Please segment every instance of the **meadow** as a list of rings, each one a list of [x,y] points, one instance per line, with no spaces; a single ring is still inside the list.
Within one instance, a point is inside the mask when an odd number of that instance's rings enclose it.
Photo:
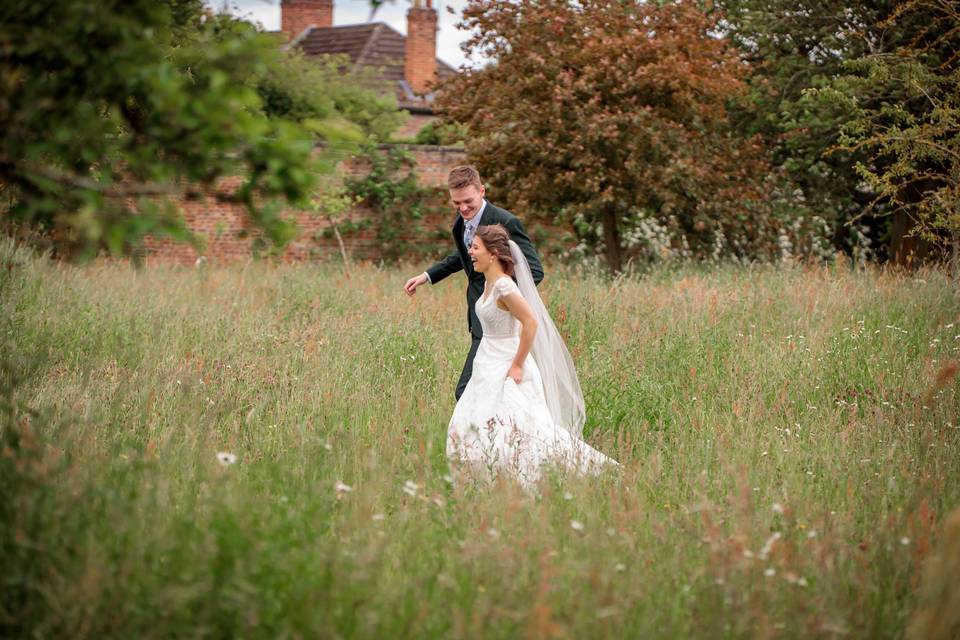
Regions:
[[[453,389],[468,345],[462,277],[456,276],[407,298],[400,287],[421,265],[398,269],[365,265],[248,263],[230,266],[132,268],[115,262],[78,267],[49,262],[6,244],[1,248],[2,418],[0,425],[0,636],[29,638],[833,638],[957,637],[960,617],[960,543],[960,420],[955,365],[960,349],[960,302],[948,277],[934,269],[907,274],[847,265],[674,267],[616,279],[548,263],[542,292],[577,364],[587,403],[586,440],[623,464],[619,472],[590,479],[552,472],[531,495],[506,478],[482,487],[453,483],[444,456],[445,428],[453,406]]]

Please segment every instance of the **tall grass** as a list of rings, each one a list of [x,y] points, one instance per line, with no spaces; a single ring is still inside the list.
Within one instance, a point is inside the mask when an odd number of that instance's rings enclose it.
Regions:
[[[922,625],[955,575],[921,579],[925,558],[935,558],[941,525],[960,501],[958,390],[948,366],[960,349],[960,305],[945,277],[933,271],[911,276],[833,268],[678,270],[610,281],[573,270],[550,269],[542,289],[578,365],[588,409],[587,441],[624,464],[620,473],[592,480],[553,473],[533,497],[506,479],[492,486],[451,486],[443,453],[453,389],[467,346],[462,279],[455,277],[408,298],[400,291],[407,272],[358,267],[348,277],[334,266],[253,264],[205,269],[154,266],[139,272],[117,264],[67,268],[6,247],[2,253],[3,379],[0,532],[0,635],[15,637],[471,637],[899,637]],[[218,463],[218,451],[236,455],[236,464]]]

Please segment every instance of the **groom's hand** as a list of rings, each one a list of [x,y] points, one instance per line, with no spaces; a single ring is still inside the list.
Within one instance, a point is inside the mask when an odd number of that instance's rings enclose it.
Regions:
[[[418,286],[428,283],[428,278],[425,273],[423,273],[411,278],[405,283],[404,288],[405,293],[410,296],[414,295]]]

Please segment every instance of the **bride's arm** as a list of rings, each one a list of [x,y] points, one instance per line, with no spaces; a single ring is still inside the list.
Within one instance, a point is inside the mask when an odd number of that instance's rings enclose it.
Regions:
[[[517,351],[507,375],[519,384],[522,377],[523,364],[532,346],[537,329],[537,321],[531,308],[527,302],[518,291],[501,297],[498,302],[502,302],[507,309],[521,324],[520,340]]]

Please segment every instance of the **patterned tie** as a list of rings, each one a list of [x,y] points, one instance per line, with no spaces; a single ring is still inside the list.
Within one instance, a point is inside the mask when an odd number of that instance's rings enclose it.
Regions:
[[[471,223],[465,221],[464,240],[465,246],[469,249],[470,245],[471,246],[475,231]]]

